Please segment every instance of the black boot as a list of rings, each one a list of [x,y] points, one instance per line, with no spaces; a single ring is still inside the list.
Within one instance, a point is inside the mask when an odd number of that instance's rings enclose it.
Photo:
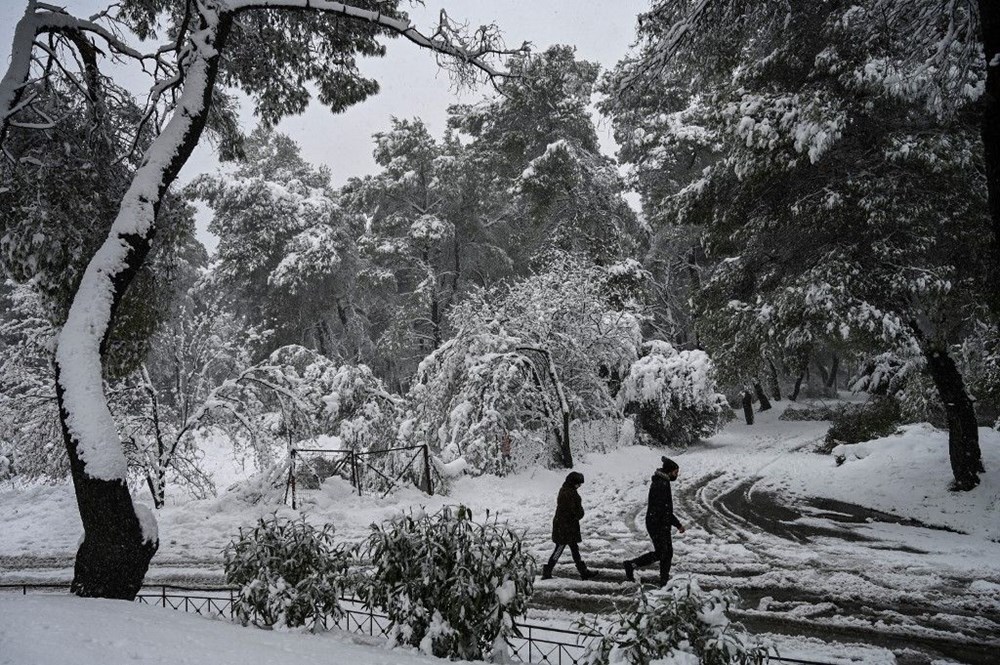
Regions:
[[[549,564],[544,564],[542,570],[542,574],[541,579],[546,580],[551,579],[554,566]]]
[[[623,562],[623,566],[625,573],[625,577],[626,581],[631,582],[635,582],[634,571],[635,566],[633,560],[628,560]]]
[[[585,581],[599,576],[599,573],[595,571],[591,571],[585,567],[579,571],[581,579]]]

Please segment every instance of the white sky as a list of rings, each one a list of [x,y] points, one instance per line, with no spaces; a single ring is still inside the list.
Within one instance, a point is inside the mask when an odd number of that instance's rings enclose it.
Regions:
[[[298,142],[307,161],[329,165],[337,186],[352,176],[373,172],[371,135],[388,127],[390,117],[421,117],[436,137],[444,130],[447,105],[471,101],[489,92],[487,87],[459,95],[452,89],[447,74],[438,69],[433,55],[402,39],[389,40],[386,58],[364,60],[361,70],[381,82],[380,94],[335,116],[316,102],[302,115],[285,119],[277,128]],[[636,15],[647,8],[650,0],[476,0],[426,0],[428,6],[409,9],[416,25],[426,30],[436,22],[439,9],[445,7],[451,17],[477,25],[494,21],[502,29],[510,46],[529,40],[537,51],[558,43],[575,45],[581,58],[599,62],[607,69],[623,56],[634,39]],[[22,0],[0,0],[0,51],[4,71],[8,62],[14,26],[27,4]],[[202,172],[214,170],[218,162],[204,141],[180,174],[183,182]],[[108,3],[97,0],[49,1],[63,6],[76,15],[90,15]],[[607,125],[599,125],[604,152],[613,153],[614,147]],[[251,108],[245,115],[248,128],[254,125]],[[215,243],[203,233],[202,240],[212,249]],[[204,228],[205,220],[201,218],[199,226]]]

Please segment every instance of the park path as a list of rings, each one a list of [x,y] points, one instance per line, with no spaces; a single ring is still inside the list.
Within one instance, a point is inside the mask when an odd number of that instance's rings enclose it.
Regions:
[[[683,473],[674,490],[675,510],[688,529],[684,535],[675,534],[674,575],[695,575],[703,587],[735,588],[743,601],[738,618],[753,631],[815,636],[836,641],[868,643],[895,651],[901,663],[927,663],[942,657],[968,663],[998,663],[1000,633],[1000,543],[984,543],[996,551],[991,568],[970,570],[968,565],[952,565],[949,545],[967,539],[970,547],[983,547],[984,541],[922,524],[915,520],[847,503],[777,492],[769,472],[771,465],[792,455],[812,455],[824,432],[816,423],[800,424],[800,435],[775,437],[769,428],[739,432],[739,443],[724,438],[708,450],[692,449],[677,458]],[[631,501],[601,513],[595,535],[584,542],[585,559],[603,575],[595,581],[581,582],[567,559],[557,570],[555,579],[536,584],[535,607],[554,612],[606,613],[632,605],[636,587],[625,583],[620,561],[649,549],[643,523],[645,505],[634,489],[621,488]],[[646,570],[647,580],[656,581],[655,565]]]

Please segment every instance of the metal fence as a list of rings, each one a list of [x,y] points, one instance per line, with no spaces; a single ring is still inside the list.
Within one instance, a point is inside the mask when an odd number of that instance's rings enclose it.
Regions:
[[[510,658],[516,662],[549,665],[583,665],[587,647],[601,635],[537,624],[520,622],[515,624],[515,634],[507,639]],[[231,587],[190,587],[162,584],[144,586],[135,599],[137,603],[178,610],[210,618],[234,620],[234,605],[239,591]],[[342,615],[331,624],[324,619],[324,628],[336,627],[346,631],[378,637],[388,637],[392,624],[388,617],[364,606],[363,602],[355,598],[343,597],[341,601]],[[19,593],[69,592],[69,583],[46,584],[0,584],[0,591]],[[787,663],[795,665],[832,665],[817,661],[771,656],[768,662]]]
[[[290,497],[293,510],[297,507],[297,474],[302,470],[313,466],[305,455],[323,456],[328,454],[333,458],[323,477],[313,468],[317,481],[335,474],[347,479],[361,496],[367,487],[368,491],[381,492],[383,497],[388,495],[416,465],[420,465],[418,486],[429,495],[434,495],[434,477],[436,473],[440,484],[440,475],[430,460],[429,447],[425,444],[371,450],[308,448],[290,448],[289,468],[283,502],[287,504]],[[393,456],[402,453],[405,459],[400,470],[394,468],[390,471],[394,476],[387,475],[388,467],[380,469],[371,460],[380,458],[392,460]]]

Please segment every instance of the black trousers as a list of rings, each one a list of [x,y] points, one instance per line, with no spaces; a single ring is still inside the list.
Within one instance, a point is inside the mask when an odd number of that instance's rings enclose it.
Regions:
[[[555,566],[567,546],[569,547],[573,560],[578,570],[581,574],[587,570],[580,554],[578,543],[571,543],[569,544],[556,544],[554,550],[550,557],[547,566],[551,570]]]
[[[669,579],[673,553],[671,532],[669,525],[665,530],[660,528],[651,529],[647,527],[647,531],[654,547],[653,552],[648,552],[633,560],[634,565],[638,567],[645,566],[659,561],[660,567],[660,585],[666,584]]]

